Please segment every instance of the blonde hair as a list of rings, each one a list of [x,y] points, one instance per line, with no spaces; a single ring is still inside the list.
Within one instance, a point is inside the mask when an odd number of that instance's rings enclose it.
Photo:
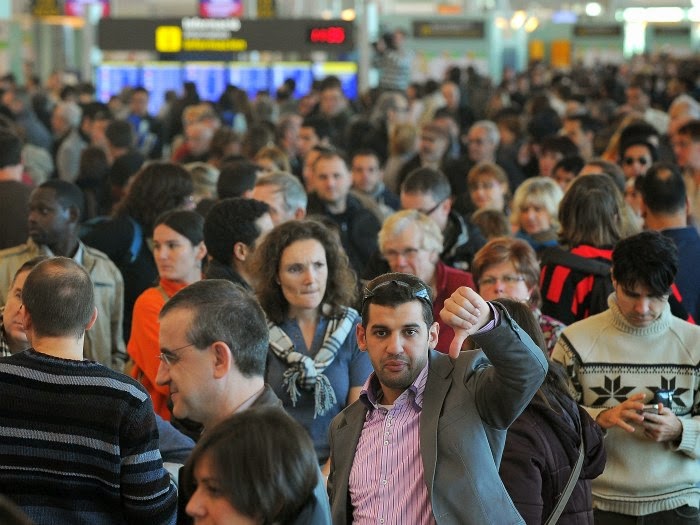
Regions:
[[[512,207],[513,212],[510,217],[510,222],[514,225],[520,227],[520,219],[519,214],[526,206],[530,205],[541,206],[546,210],[550,218],[551,223],[554,228],[558,228],[558,212],[559,204],[563,197],[563,192],[557,183],[547,177],[534,177],[526,180],[518,187],[513,198]]]

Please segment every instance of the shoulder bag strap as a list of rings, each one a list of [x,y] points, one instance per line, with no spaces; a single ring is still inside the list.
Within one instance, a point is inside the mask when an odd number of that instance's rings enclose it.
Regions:
[[[581,440],[579,450],[579,456],[566,485],[558,500],[556,505],[546,522],[545,525],[555,525],[569,500],[572,492],[579,478],[584,458],[584,444],[582,430],[583,421],[580,426],[579,433]]]

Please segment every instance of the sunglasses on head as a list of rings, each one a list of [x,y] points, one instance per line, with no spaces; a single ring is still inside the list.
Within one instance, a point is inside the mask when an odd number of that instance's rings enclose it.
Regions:
[[[379,290],[393,284],[393,285],[408,289],[414,298],[418,299],[428,304],[432,309],[432,301],[430,293],[424,286],[414,287],[405,282],[394,279],[377,284],[372,290],[366,287],[363,290],[363,294],[360,312],[363,311],[366,302],[374,297]]]

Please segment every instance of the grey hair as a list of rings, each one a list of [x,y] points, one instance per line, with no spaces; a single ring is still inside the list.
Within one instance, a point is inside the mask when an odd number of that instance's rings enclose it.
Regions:
[[[493,121],[489,120],[480,120],[473,123],[470,129],[478,128],[482,128],[486,130],[490,141],[496,146],[498,146],[500,142],[500,134],[497,125]]]
[[[287,211],[299,209],[306,210],[308,202],[308,197],[298,178],[290,173],[279,171],[260,176],[257,180],[254,186],[276,186],[282,194]]]

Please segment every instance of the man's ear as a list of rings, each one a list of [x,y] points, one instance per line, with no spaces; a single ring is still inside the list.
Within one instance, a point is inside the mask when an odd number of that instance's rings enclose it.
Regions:
[[[21,307],[22,311],[22,322],[24,329],[25,333],[29,331],[32,327],[32,321],[31,317],[26,308],[23,304]]]
[[[441,205],[441,206],[446,213],[449,213],[451,210],[453,202],[451,196],[450,198],[446,198]]]
[[[439,326],[438,322],[433,322],[433,324],[429,327],[428,332],[429,338],[428,340],[430,349],[435,349],[438,342],[439,332]]]
[[[366,333],[365,326],[364,328],[360,322],[356,326],[356,337],[358,346],[362,352],[367,350]]]
[[[197,260],[202,261],[207,255],[207,250],[203,240],[196,246],[195,247],[195,256]]]
[[[249,252],[249,247],[245,243],[241,242],[234,243],[233,252],[233,256],[234,260],[237,260],[242,262],[245,261]]]
[[[91,329],[94,325],[98,317],[98,309],[94,306],[93,311],[93,312],[89,321],[85,328],[86,331]]]
[[[218,379],[224,377],[234,365],[234,360],[232,352],[228,345],[220,340],[212,344],[211,349],[213,353],[214,373],[214,378]]]

